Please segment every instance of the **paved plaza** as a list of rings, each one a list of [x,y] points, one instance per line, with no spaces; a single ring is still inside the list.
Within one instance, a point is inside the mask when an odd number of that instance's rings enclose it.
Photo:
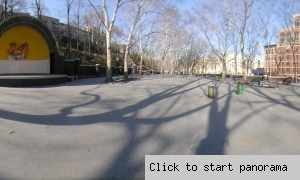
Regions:
[[[31,88],[0,88],[0,179],[29,180],[42,179],[53,180],[57,179],[68,180],[78,179],[113,180],[139,180],[145,178],[145,155],[204,155],[208,154],[231,155],[300,155],[300,84],[293,84],[286,86],[282,86],[278,89],[253,86],[245,86],[243,95],[236,94],[236,85],[229,81],[220,82],[194,76],[186,77],[164,75],[148,75],[143,78],[121,83],[109,84],[103,83],[104,78],[82,79],[54,86]],[[207,90],[210,85],[215,85],[216,94],[214,98],[207,98]]]

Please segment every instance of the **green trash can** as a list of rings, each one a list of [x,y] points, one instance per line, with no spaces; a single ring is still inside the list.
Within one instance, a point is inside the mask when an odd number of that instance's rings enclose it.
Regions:
[[[242,95],[243,93],[243,85],[242,84],[238,84],[237,87],[237,93],[238,95]]]
[[[209,98],[213,98],[215,93],[214,92],[214,86],[208,86],[208,96]]]

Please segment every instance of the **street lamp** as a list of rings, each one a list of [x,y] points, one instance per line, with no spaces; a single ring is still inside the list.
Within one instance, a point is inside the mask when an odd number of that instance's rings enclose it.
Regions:
[[[119,69],[118,63],[119,61],[119,57],[116,58],[117,64],[117,79],[118,81]]]
[[[298,65],[298,57],[296,57],[294,64],[293,62],[295,69],[295,74],[294,83],[298,83],[297,73]]]
[[[293,58],[294,62],[293,62],[295,70],[295,74],[294,83],[298,83],[297,75],[298,65],[298,54],[295,58],[295,50],[294,48],[296,47],[294,47],[296,43],[295,44],[296,36],[298,41],[297,44],[299,43],[299,32],[297,33],[298,35],[296,35],[296,32],[294,32],[293,44],[292,48]],[[298,47],[297,46],[296,51],[298,51]]]

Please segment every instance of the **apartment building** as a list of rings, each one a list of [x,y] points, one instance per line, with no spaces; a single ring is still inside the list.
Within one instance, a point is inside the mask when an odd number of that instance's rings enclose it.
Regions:
[[[242,62],[241,57],[237,56],[235,60],[235,58],[234,55],[228,55],[227,59],[226,68],[227,70],[227,74],[233,75],[237,75],[242,74]]]
[[[235,60],[235,58],[233,54],[231,54],[227,56],[226,61],[226,66],[227,74],[232,75],[241,75],[242,73],[242,60],[240,56],[237,56]],[[221,62],[217,59],[213,60],[211,60],[208,64],[206,71],[209,74],[219,74],[222,72],[223,66]],[[252,73],[253,69],[258,67],[258,63],[254,63],[257,65],[255,67],[253,62],[252,64],[249,64],[248,75],[252,75]]]
[[[300,40],[299,36],[300,32],[300,14],[293,14],[293,24],[291,28],[285,29],[281,29],[279,32],[279,38],[278,40],[279,44],[275,44],[269,45],[264,46],[265,54],[265,73],[269,75],[294,75],[300,73],[300,66],[299,68],[298,63],[300,56]]]

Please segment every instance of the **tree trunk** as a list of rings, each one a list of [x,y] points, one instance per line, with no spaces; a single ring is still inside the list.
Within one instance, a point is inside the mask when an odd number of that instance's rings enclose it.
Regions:
[[[139,74],[142,75],[142,67],[143,59],[143,55],[141,53],[140,59],[141,57],[140,62],[140,70]]]
[[[80,29],[79,24],[80,18],[79,20],[80,14],[80,7],[81,1],[78,1],[77,12],[78,10],[77,21],[77,52],[79,49],[79,33]]]
[[[226,72],[226,62],[224,59],[222,62],[222,80],[226,79],[225,78]]]
[[[164,74],[165,61],[163,57],[161,65],[161,71],[160,69],[161,74]]]
[[[5,0],[4,3],[4,18],[6,21],[7,17],[7,10],[8,12],[7,0]]]
[[[246,61],[244,60],[242,60],[242,72],[243,80],[246,80]]]
[[[234,75],[238,75],[238,69],[237,71],[238,67],[237,58],[235,56],[235,71]]]
[[[129,51],[128,47],[126,47],[124,59],[124,78],[127,79],[128,77],[128,57]]]
[[[113,81],[112,78],[111,60],[111,41],[110,32],[108,31],[106,31],[106,35],[107,49],[107,62],[106,77],[105,82],[111,82]]]

